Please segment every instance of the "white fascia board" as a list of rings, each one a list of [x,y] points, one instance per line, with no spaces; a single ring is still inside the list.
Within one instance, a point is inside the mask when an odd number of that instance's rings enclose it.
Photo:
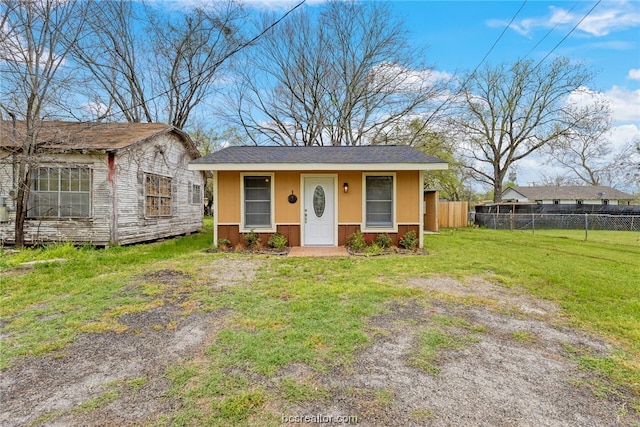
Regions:
[[[210,164],[200,163],[188,165],[188,170],[211,171],[211,170],[222,171],[330,171],[343,170],[366,171],[386,171],[409,170],[448,170],[448,163],[214,163]]]

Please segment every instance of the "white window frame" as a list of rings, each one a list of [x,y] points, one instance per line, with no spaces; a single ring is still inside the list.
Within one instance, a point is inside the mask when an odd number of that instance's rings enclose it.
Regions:
[[[396,207],[397,199],[397,177],[395,172],[364,172],[362,175],[362,216],[361,231],[374,233],[383,232],[393,232],[397,233],[398,228]],[[367,212],[366,183],[368,176],[381,176],[385,177],[388,176],[392,177],[393,182],[392,195],[392,224],[388,227],[367,227]]]
[[[203,204],[202,186],[199,184],[189,182],[189,186],[191,197],[190,203],[195,205],[196,204]]]
[[[240,211],[241,217],[240,232],[245,233],[252,231],[263,232],[276,232],[275,221],[275,186],[274,173],[270,172],[271,173],[263,172],[265,173],[256,172],[254,173],[240,173]],[[244,183],[245,177],[262,177],[260,176],[269,177],[270,181],[270,225],[267,227],[254,227],[246,225],[245,216],[245,187]]]
[[[32,215],[28,212],[27,218],[33,219],[37,218],[48,219],[91,219],[93,216],[93,205],[92,201],[93,195],[93,170],[89,165],[72,164],[70,165],[41,165],[34,169],[35,175],[32,180],[32,187],[30,191],[29,210],[35,209],[34,203],[37,205],[36,199],[40,193],[57,193],[57,215]],[[62,193],[88,194],[88,211],[86,216],[72,215],[61,215],[60,212],[63,205],[61,202]],[[62,169],[76,170],[85,169],[88,171],[89,187],[88,191],[74,190],[62,190],[61,173]],[[57,190],[43,190],[41,189],[35,190],[35,180],[38,180],[39,169],[57,169],[58,173],[57,181]],[[47,181],[50,182],[50,176]]]

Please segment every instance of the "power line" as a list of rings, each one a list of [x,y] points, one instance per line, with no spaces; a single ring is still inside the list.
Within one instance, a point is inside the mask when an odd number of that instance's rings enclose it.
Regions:
[[[498,38],[493,44],[489,50],[484,56],[478,65],[475,67],[473,72],[465,79],[457,93],[460,93],[465,87],[485,60],[513,22],[528,0],[525,0],[518,10],[514,15],[509,23],[504,29]],[[594,10],[601,2],[603,0],[597,0],[595,4],[588,11],[572,28],[536,65],[531,71],[534,71],[560,46]],[[439,105],[425,121],[419,130],[415,134],[411,142],[412,143],[420,132],[423,131],[426,126],[433,117],[436,114],[455,97],[452,94]],[[558,25],[557,23],[553,28],[546,33],[543,37],[525,56],[529,56]],[[573,11],[579,2],[575,2],[574,6],[564,15],[566,16]]]
[[[468,81],[473,76],[495,47],[507,31],[511,26],[515,19],[523,9],[527,2],[527,0],[524,0],[520,7],[513,16],[510,21],[505,27],[499,36],[477,66],[476,66],[474,70],[468,79],[463,84],[462,89]]]
[[[211,69],[215,69],[232,56],[254,43],[275,27],[292,13],[306,2],[306,0],[302,0],[290,9],[278,19],[272,23],[262,31],[250,40],[240,44],[239,46],[226,54],[223,58],[216,62],[211,66],[197,74],[196,77],[199,77],[206,73]],[[186,84],[190,83],[193,79],[189,79],[179,83],[173,88],[160,93],[144,101],[147,103],[157,99],[168,94],[176,87],[181,87]],[[145,103],[139,103],[124,110],[125,111],[130,111],[141,106]],[[114,116],[121,112],[115,112],[110,114],[106,114],[100,117],[105,118]]]
[[[473,77],[479,68],[484,62],[502,38],[526,4],[528,0],[524,0],[509,22],[478,64],[470,75],[466,78],[457,92],[448,96],[429,116],[424,122],[422,126],[416,131],[410,142],[412,145],[417,136],[425,129],[427,125],[434,116],[459,93],[465,88],[467,84]],[[452,78],[448,81],[451,82]]]
[[[597,0],[597,1],[591,8],[573,27],[545,56],[542,60],[539,61],[533,69],[534,72],[554,51],[573,33],[573,32],[593,11],[601,2],[601,0]]]
[[[524,58],[528,57],[552,32],[556,29],[562,20],[559,20],[559,22],[555,24],[552,28],[548,30],[546,34],[527,52],[528,53],[524,55]],[[578,0],[572,7],[572,8],[564,13],[563,18],[563,19],[567,17],[577,6],[580,2]]]

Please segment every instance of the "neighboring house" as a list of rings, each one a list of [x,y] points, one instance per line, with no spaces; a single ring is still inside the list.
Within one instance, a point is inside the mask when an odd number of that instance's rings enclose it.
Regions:
[[[36,162],[32,170],[32,182],[26,223],[24,229],[25,243],[56,241],[86,242],[100,246],[135,243],[195,232],[201,229],[203,222],[203,197],[204,183],[202,173],[187,170],[188,163],[199,157],[198,151],[188,135],[175,127],[157,123],[94,123],[44,122],[38,129]],[[14,239],[15,203],[17,166],[14,154],[24,138],[24,123],[1,121],[0,127],[0,215],[0,243],[12,243]]]
[[[522,203],[549,204],[579,204],[628,205],[635,198],[631,195],[607,186],[532,186],[530,187],[510,187],[503,191],[502,196],[502,202],[510,201]]]
[[[291,246],[331,246],[344,245],[348,235],[358,230],[375,238],[378,234],[387,233],[395,243],[409,230],[415,230],[422,246],[424,226],[423,184],[424,174],[431,170],[442,170],[448,168],[445,162],[407,146],[353,146],[297,147],[254,146],[250,147],[229,147],[191,162],[189,170],[214,171],[214,239],[227,239],[234,245],[242,241],[242,234],[255,231],[265,244],[269,236],[277,232],[286,236]],[[437,209],[433,206],[426,209]]]

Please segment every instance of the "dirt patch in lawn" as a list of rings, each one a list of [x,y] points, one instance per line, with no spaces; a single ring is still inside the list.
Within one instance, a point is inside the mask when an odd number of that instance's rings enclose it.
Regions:
[[[357,422],[360,426],[461,425],[511,426],[516,425],[594,425],[640,425],[640,416],[629,406],[636,396],[591,372],[579,369],[576,352],[605,356],[612,350],[604,341],[585,333],[551,323],[561,312],[552,302],[537,300],[518,288],[506,288],[478,278],[465,283],[446,277],[412,279],[403,285],[424,290],[427,297],[389,301],[383,314],[370,318],[367,327],[372,343],[357,354],[353,364],[321,373],[299,362],[286,367],[273,378],[263,379],[269,400],[265,408],[285,425],[342,424]],[[183,403],[170,393],[171,384],[165,375],[168,366],[201,357],[217,332],[228,325],[230,310],[184,312],[183,297],[176,296],[176,283],[191,279],[186,274],[167,269],[147,274],[140,280],[166,285],[171,291],[164,304],[147,311],[123,316],[118,320],[129,328],[123,333],[84,334],[61,353],[23,359],[0,375],[1,406],[0,426],[36,425],[78,426],[154,424],[168,425]],[[263,260],[220,258],[192,273],[194,280],[206,281],[213,291],[251,281]],[[313,398],[293,401],[279,398],[278,387],[284,377],[314,387]],[[429,353],[432,337],[442,344]]]
[[[462,425],[485,426],[541,425],[552,426],[640,426],[640,414],[630,407],[638,404],[638,398],[631,391],[611,383],[609,379],[579,368],[575,353],[606,357],[612,349],[602,340],[571,328],[552,325],[548,319],[560,312],[553,303],[536,299],[517,288],[506,288],[479,278],[464,283],[447,277],[411,280],[405,285],[424,289],[435,298],[394,301],[387,305],[387,313],[370,319],[369,328],[373,343],[359,353],[352,368],[325,375],[297,366],[294,373],[286,371],[281,375],[295,377],[329,391],[330,397],[321,401],[281,403],[284,420],[300,421],[299,425],[310,424],[305,422],[357,423],[362,426],[443,426]],[[425,365],[420,340],[426,336],[439,338],[444,345],[428,356]]]
[[[141,275],[136,282],[122,288],[124,293],[135,293],[140,283],[152,283],[164,289],[162,295],[152,295],[153,300],[163,299],[162,304],[150,310],[122,315],[116,320],[126,328],[126,332],[110,332],[83,334],[70,345],[59,352],[39,357],[26,358],[0,373],[0,394],[2,398],[0,413],[0,426],[44,425],[59,426],[92,426],[135,425],[167,416],[180,407],[180,402],[168,394],[171,384],[165,375],[167,367],[182,360],[189,360],[201,353],[213,335],[225,326],[231,312],[226,309],[202,312],[188,302],[190,288],[183,286],[191,275],[172,269],[161,269]],[[208,274],[201,278],[214,292],[225,286],[232,286],[253,277],[261,264],[260,260],[220,258],[200,268]]]

